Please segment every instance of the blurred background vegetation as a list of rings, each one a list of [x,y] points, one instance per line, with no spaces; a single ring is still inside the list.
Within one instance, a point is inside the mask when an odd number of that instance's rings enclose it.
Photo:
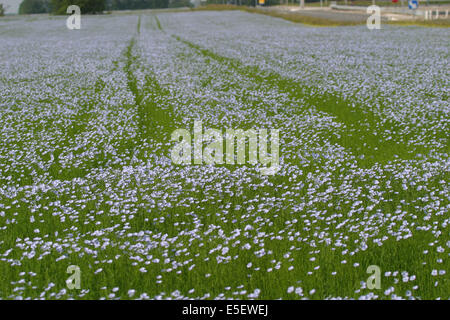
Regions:
[[[122,10],[155,9],[168,8],[191,7],[202,5],[215,10],[230,10],[231,6],[256,6],[257,0],[208,0],[204,1],[198,0],[103,0],[23,0],[19,8],[19,14],[49,13],[54,14],[66,14],[67,7],[70,5],[78,5],[83,13],[101,13],[105,11]],[[305,6],[328,6],[332,3],[343,5],[349,5],[368,6],[373,4],[373,0],[340,0],[336,1],[324,0],[305,0]],[[265,0],[264,6],[286,5],[293,6],[299,6],[301,0]],[[399,0],[395,2],[391,0],[375,0],[376,4],[380,6],[408,6],[408,0]],[[437,4],[449,4],[450,0],[422,0],[419,5],[423,6]],[[5,11],[0,4],[0,15]]]
[[[67,7],[71,5],[77,5],[80,7],[82,14],[89,13],[93,14],[98,13],[102,13],[103,11],[122,10],[153,9],[165,8],[188,7],[192,6],[190,0],[23,0],[19,8],[19,14],[33,14],[37,13],[66,14]]]

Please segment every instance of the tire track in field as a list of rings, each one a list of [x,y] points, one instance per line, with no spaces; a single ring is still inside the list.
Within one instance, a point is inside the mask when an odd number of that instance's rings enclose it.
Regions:
[[[160,21],[156,15],[155,16],[154,15],[157,26],[160,31],[164,31],[160,22]]]
[[[244,113],[252,112],[263,113],[273,116],[278,113],[279,107],[275,106],[267,107],[267,103],[262,97],[253,95],[251,90],[249,91],[245,90],[239,94],[235,95],[235,98],[240,101],[243,105],[248,107],[243,109]],[[317,165],[322,166],[322,160],[327,159],[327,156],[323,157],[317,157],[318,152],[323,152],[318,150],[327,150],[326,144],[336,142],[329,138],[335,136],[336,132],[322,132],[318,134],[321,140],[319,149],[315,147],[304,149],[303,148],[300,155],[292,162],[298,165],[297,161],[306,161],[310,162],[311,168]],[[260,125],[255,122],[253,116],[247,117],[243,128],[249,129],[257,127]],[[294,130],[289,133],[289,138],[300,140],[305,139],[304,135],[305,131],[298,131]],[[232,82],[227,84],[227,88],[224,92],[233,89],[239,91],[243,88],[238,83]],[[231,77],[236,76],[236,70],[228,67],[218,72],[224,73]],[[208,55],[199,55],[205,58],[205,66],[216,60]],[[202,101],[201,104],[214,108],[217,102],[215,101]],[[211,84],[214,80],[214,76],[208,76],[204,83],[202,81],[202,86]],[[180,42],[180,39],[173,35],[171,35],[175,41]],[[255,82],[245,74],[243,74],[245,78],[250,79],[251,82]],[[166,33],[161,26],[157,28],[164,33]],[[196,54],[197,50],[193,49],[192,54]],[[355,158],[353,159],[358,163],[360,159]],[[156,24],[159,21],[155,15]],[[181,55],[186,59],[185,54]],[[218,65],[225,65],[219,62]]]
[[[241,104],[246,107],[242,109],[245,119],[245,123],[239,125],[243,128],[249,129],[260,127],[259,123],[255,122],[254,113],[265,113],[273,116],[278,113],[279,107],[275,105],[271,105],[267,109],[267,103],[263,97],[253,94],[253,89],[248,90],[246,89],[242,90],[242,85],[234,81],[226,83],[226,87],[222,88],[224,93],[235,90],[238,93],[233,93],[234,97]],[[316,157],[317,153],[317,148],[302,149],[302,155],[297,158],[304,162],[307,158],[316,165],[327,157]],[[323,150],[330,141],[329,137],[336,133],[330,132],[326,133],[322,127],[319,133],[315,132],[314,136],[320,136],[320,145],[319,149]],[[291,139],[298,141],[305,139],[304,134],[307,132],[303,129],[298,131],[294,130],[290,131],[288,141]],[[191,102],[194,104],[204,105],[208,108],[217,109],[217,100],[209,101],[208,99],[196,102],[196,97]],[[231,68],[222,68],[218,72],[232,78],[236,76],[236,71]],[[202,87],[211,85],[214,81],[214,75],[209,75],[201,83]],[[200,55],[203,59],[204,66],[211,65],[214,59]],[[157,27],[153,30],[159,30],[163,33],[166,34],[161,25],[157,16],[154,16]],[[185,53],[181,53],[180,55],[188,64],[191,58],[185,55]],[[173,39],[173,41],[179,42],[179,39]],[[223,66],[223,64],[218,63],[217,66]],[[234,108],[229,111],[236,112]],[[196,54],[194,49],[192,55]],[[168,40],[175,37],[171,36]],[[246,74],[244,78],[248,78]],[[296,164],[298,163],[294,160]]]
[[[65,138],[59,144],[59,148],[50,153],[45,154],[45,159],[53,156],[53,162],[48,168],[44,168],[52,179],[63,180],[70,180],[87,176],[93,168],[98,168],[106,166],[108,161],[105,154],[101,153],[92,159],[86,159],[81,166],[75,166],[63,167],[59,162],[59,157],[64,155],[64,150],[73,150],[70,146],[75,143],[75,137],[83,133],[86,129],[90,120],[93,116],[94,106],[101,100],[97,99],[93,99],[83,104],[75,116],[76,121],[73,121],[71,126],[66,131]],[[152,100],[143,102],[145,96],[144,91],[138,88],[138,82],[133,72],[137,68],[136,64],[139,57],[132,54],[137,41],[134,36],[124,51],[125,63],[123,69],[127,77],[127,86],[132,93],[135,99],[135,105],[138,111],[139,135],[137,139],[126,139],[119,144],[119,151],[125,151],[131,156],[139,145],[139,142],[146,137],[150,137],[151,127],[153,124],[151,120],[151,114],[148,106],[156,108]],[[151,74],[146,76],[145,88],[153,93],[162,91],[157,82]],[[101,92],[105,89],[107,85],[100,76],[92,88],[97,96],[101,97]],[[141,29],[141,18],[139,15],[136,32],[139,36]],[[117,70],[119,62],[117,60],[112,69]]]
[[[166,133],[173,131],[173,111],[169,108],[161,108],[162,104],[166,105],[170,98],[168,90],[161,87],[154,72],[148,68],[146,68],[138,51],[137,40],[140,34],[141,18],[139,15],[137,30],[137,37],[133,37],[130,41],[124,53],[125,59],[124,71],[127,77],[127,86],[132,93],[135,99],[135,107],[137,111],[138,137],[133,141],[128,142],[131,148],[136,149],[140,143],[151,139],[157,142],[167,141]],[[137,77],[137,70],[145,73],[143,81]],[[143,83],[140,88],[139,83]]]
[[[286,94],[293,100],[305,103],[310,106],[314,107],[319,111],[332,115],[338,121],[346,125],[346,133],[338,138],[331,137],[333,142],[337,143],[343,147],[352,151],[356,156],[361,155],[365,163],[373,164],[379,162],[383,163],[397,158],[406,160],[415,158],[415,154],[405,144],[401,144],[391,140],[381,140],[380,137],[383,132],[376,128],[380,123],[389,128],[396,128],[395,124],[372,113],[364,114],[365,118],[360,116],[364,106],[347,100],[335,95],[326,93],[315,93],[313,88],[303,86],[272,71],[264,71],[255,66],[246,66],[236,59],[222,56],[187,40],[183,39],[176,35],[171,35],[177,40],[200,53],[204,56],[215,60],[235,70],[244,76],[262,84],[274,87],[281,92]],[[427,150],[415,150],[423,153]]]

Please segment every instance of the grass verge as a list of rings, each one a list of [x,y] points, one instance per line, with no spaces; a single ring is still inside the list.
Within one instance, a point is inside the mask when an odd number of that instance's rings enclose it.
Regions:
[[[299,13],[278,12],[274,10],[266,9],[260,9],[253,7],[248,7],[232,5],[225,5],[215,4],[190,9],[193,11],[217,11],[238,10],[250,13],[255,13],[283,19],[296,23],[301,23],[306,25],[330,27],[339,26],[346,26],[363,25],[365,22],[355,21],[337,21],[324,18],[315,17],[303,15]],[[443,20],[433,20],[429,21],[419,20],[385,21],[382,22],[390,25],[403,26],[413,26],[436,27],[450,27],[450,20]]]

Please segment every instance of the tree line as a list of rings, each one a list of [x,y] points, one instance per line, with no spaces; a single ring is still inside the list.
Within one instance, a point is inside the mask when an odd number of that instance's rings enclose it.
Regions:
[[[19,8],[19,14],[47,13],[56,14],[66,14],[67,7],[71,5],[79,5],[82,14],[89,13],[102,13],[103,11],[120,10],[152,9],[182,7],[188,7],[192,6],[190,0],[23,0]],[[247,6],[254,6],[257,0],[205,0],[206,4],[231,4]],[[265,5],[274,5],[282,3],[280,0],[265,0]],[[2,11],[0,4],[0,15]]]
[[[155,9],[177,7],[186,7],[191,5],[189,0],[23,0],[19,7],[19,14],[49,13],[54,14],[66,14],[67,7],[71,5],[79,5],[82,14],[89,13],[91,14],[102,13],[103,11],[118,10]]]

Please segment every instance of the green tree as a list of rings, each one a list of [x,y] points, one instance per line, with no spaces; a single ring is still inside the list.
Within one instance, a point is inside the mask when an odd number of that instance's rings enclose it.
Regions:
[[[3,4],[0,3],[0,16],[3,16],[4,14],[5,9],[3,5]]]
[[[169,0],[107,0],[108,4],[107,6],[109,10],[123,10],[144,9],[167,8],[169,4]]]
[[[19,14],[24,14],[43,13],[48,13],[49,11],[49,1],[47,0],[23,0],[19,7]]]
[[[79,6],[82,14],[90,13],[93,14],[98,13],[102,13],[105,9],[105,0],[51,0],[51,13],[59,15],[63,15],[67,14],[67,8],[71,5],[75,5]]]
[[[191,0],[172,0],[170,1],[169,2],[169,6],[170,8],[185,7],[191,7],[192,5],[190,1]]]

